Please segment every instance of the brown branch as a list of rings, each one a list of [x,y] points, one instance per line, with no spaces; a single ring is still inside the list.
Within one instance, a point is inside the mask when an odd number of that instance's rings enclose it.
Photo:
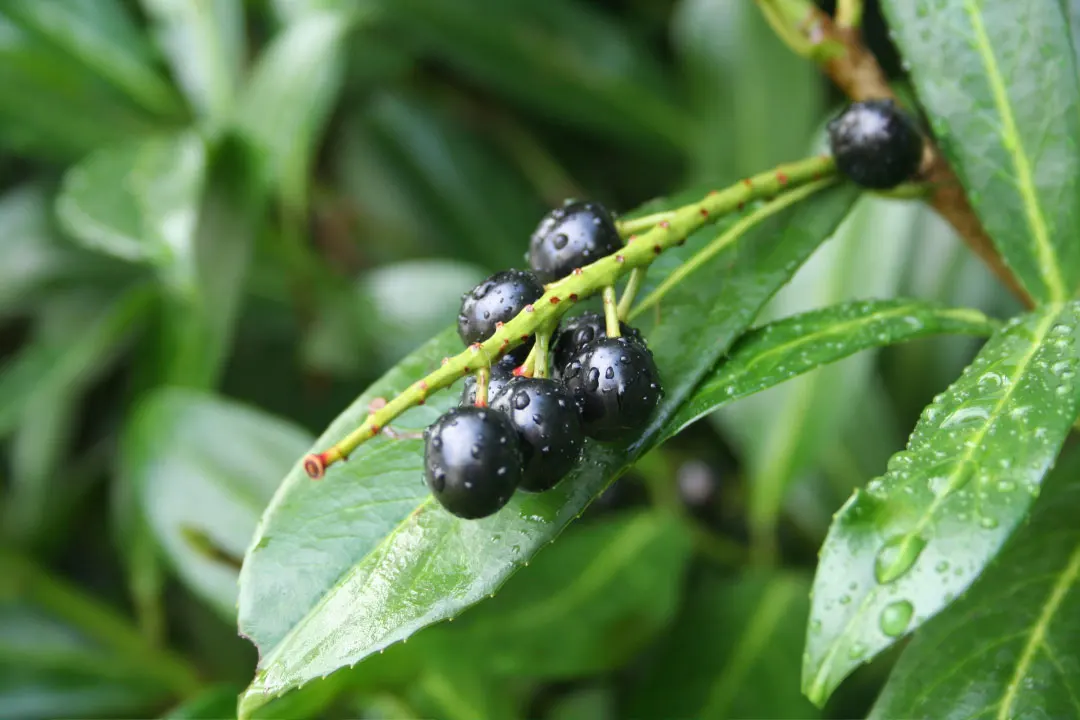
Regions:
[[[1007,288],[1029,308],[1033,306],[1032,300],[1003,261],[967,200],[961,184],[944,157],[929,136],[925,144],[920,176],[933,190],[928,201],[942,217],[949,222],[972,251],[982,259]],[[829,15],[814,7],[804,29],[806,34],[814,44],[830,43],[843,47],[843,53],[837,52],[821,63],[825,73],[847,96],[856,101],[877,98],[896,98],[877,60],[862,42],[858,28],[838,28]]]

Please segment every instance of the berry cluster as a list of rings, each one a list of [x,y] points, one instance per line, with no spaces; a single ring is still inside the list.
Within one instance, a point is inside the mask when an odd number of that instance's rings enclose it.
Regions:
[[[541,493],[556,486],[578,461],[586,437],[609,442],[625,441],[642,429],[662,396],[658,370],[639,331],[612,317],[609,325],[619,327],[618,335],[608,336],[609,318],[589,312],[567,320],[540,342],[532,338],[466,380],[459,407],[449,410],[425,431],[424,477],[435,498],[451,513],[463,518],[482,518],[504,507],[516,489]],[[480,343],[494,335],[497,329],[543,295],[542,281],[553,282],[623,246],[611,216],[600,204],[572,202],[547,214],[533,234],[528,257],[531,271],[507,270],[492,275],[463,296],[458,322],[459,337],[467,344]]]

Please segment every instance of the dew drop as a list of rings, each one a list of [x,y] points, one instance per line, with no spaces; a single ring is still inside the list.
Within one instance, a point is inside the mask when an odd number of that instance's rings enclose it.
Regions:
[[[862,659],[865,655],[867,650],[865,645],[857,642],[852,645],[849,650],[849,657],[854,660]]]
[[[901,600],[890,603],[883,609],[879,619],[879,627],[884,634],[890,637],[898,637],[904,634],[911,620],[914,610],[913,606],[908,600]]]
[[[895,536],[886,541],[876,556],[874,570],[877,581],[881,584],[886,584],[900,577],[909,571],[926,545],[926,540],[922,536],[909,534]]]
[[[846,605],[850,604],[851,600],[851,595],[845,594],[839,597],[838,601],[840,605]]]
[[[984,516],[980,518],[979,523],[982,528],[987,529],[994,529],[998,527],[999,523],[997,519],[993,517],[989,516]]]
[[[569,239],[567,235],[562,233],[554,235],[553,242],[553,246],[557,249],[563,249],[568,243]]]
[[[514,408],[518,410],[524,410],[530,403],[530,399],[528,393],[523,391],[519,391],[514,394],[513,401]]]

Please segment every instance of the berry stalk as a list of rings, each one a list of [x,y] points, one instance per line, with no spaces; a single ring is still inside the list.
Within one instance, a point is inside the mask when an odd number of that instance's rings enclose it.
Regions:
[[[617,314],[620,321],[626,320],[632,308],[636,295],[644,281],[647,272],[647,268],[635,268],[629,275],[628,280],[617,306]]]
[[[616,293],[614,286],[610,285],[603,288],[602,294],[606,331],[607,338],[615,338],[620,336],[619,318],[617,306]]]
[[[831,156],[816,156],[775,168],[743,180],[720,191],[713,191],[699,201],[682,207],[641,235],[630,236],[625,247],[546,286],[544,295],[512,319],[498,327],[492,335],[481,343],[476,343],[452,358],[444,358],[441,366],[371,414],[360,426],[325,452],[309,454],[303,461],[304,470],[314,479],[321,478],[330,464],[346,459],[359,445],[377,435],[395,418],[408,409],[423,402],[430,393],[444,388],[526,341],[543,327],[555,325],[560,317],[577,302],[615,284],[624,274],[649,265],[665,250],[682,244],[689,235],[704,225],[744,207],[747,202],[767,198],[836,174],[835,164]]]

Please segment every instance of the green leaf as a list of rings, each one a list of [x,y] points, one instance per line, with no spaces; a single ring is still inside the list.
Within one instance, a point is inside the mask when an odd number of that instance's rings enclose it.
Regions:
[[[0,236],[5,240],[0,245],[0,315],[19,305],[41,286],[61,275],[71,264],[72,256],[57,240],[49,222],[50,207],[43,189],[32,185],[23,185],[0,196]]]
[[[1080,712],[1080,701],[1073,684],[1080,661],[1080,528],[1075,521],[1080,508],[1077,455],[1073,452],[1067,473],[1054,472],[1027,525],[1019,530],[971,589],[949,609],[920,629],[897,663],[871,714],[871,718],[928,717],[950,720],[975,717],[1012,718],[1043,717],[1076,717]]]
[[[995,323],[976,310],[945,308],[913,298],[846,303],[800,314],[753,329],[741,337],[728,354],[702,382],[664,430],[665,437],[672,437],[689,425],[727,403],[774,386],[815,368],[865,350],[943,333],[953,333],[986,336],[994,331]]]
[[[813,64],[791,52],[766,22],[759,8],[750,3],[707,0],[685,0],[676,4],[672,20],[672,38],[682,66],[697,126],[688,160],[692,165],[692,182],[730,183],[803,153],[820,119],[823,93]]]
[[[23,412],[40,398],[82,384],[79,379],[99,371],[122,343],[137,329],[151,306],[153,295],[146,286],[135,286],[122,293],[95,317],[86,320],[80,328],[62,342],[58,342],[54,339],[28,345],[21,354],[0,368],[0,437],[11,432],[19,422]]]
[[[49,43],[52,49],[65,54],[127,94],[129,98],[148,111],[167,118],[182,115],[182,108],[176,92],[155,69],[157,57],[122,3],[115,0],[66,0],[62,2],[39,2],[35,0],[7,0],[0,14],[5,15],[21,27]]]
[[[244,562],[240,583],[240,629],[261,648],[260,671],[242,699],[242,714],[246,714],[270,697],[358,660],[438,620],[452,617],[490,593],[552,538],[622,471],[657,440],[663,426],[700,379],[794,270],[835,228],[853,201],[857,191],[842,185],[755,228],[673,291],[662,307],[664,321],[648,336],[667,388],[667,397],[643,436],[629,449],[590,443],[582,464],[557,489],[542,495],[518,494],[502,512],[480,521],[461,521],[444,512],[430,499],[422,480],[422,442],[381,436],[359,447],[348,462],[332,468],[321,482],[310,481],[297,464],[286,477],[264,515]],[[391,369],[336,419],[315,445],[321,449],[346,434],[365,418],[373,398],[394,396],[427,373],[444,357],[462,347],[450,329]],[[426,405],[408,411],[397,423],[402,429],[423,427],[456,402],[455,392],[434,394]],[[711,230],[695,241],[708,240]]]
[[[0,146],[53,160],[73,160],[104,143],[117,142],[150,130],[154,124],[148,114],[135,107],[125,93],[109,82],[81,59],[65,52],[62,47],[7,14],[8,2],[0,12],[0,112]],[[102,33],[119,48],[124,45],[122,30],[117,36],[107,9],[103,14],[88,21],[87,25],[49,26],[43,30],[72,40],[71,32],[79,36],[81,42],[91,38],[92,44],[103,41]],[[26,0],[23,9],[34,23],[41,24],[43,19],[51,15],[67,16],[71,3],[44,3],[48,8],[37,7],[43,3]],[[120,60],[130,70],[131,59],[118,50],[108,56],[107,64]],[[75,14],[80,16],[89,8],[90,0],[83,0]]]
[[[799,691],[799,656],[808,608],[809,579],[799,575],[757,573],[734,579],[713,574],[706,575],[694,586],[679,619],[657,652],[644,676],[631,691],[627,716],[643,719],[680,717],[706,720],[739,717],[808,719],[817,715]]]
[[[477,606],[448,626],[433,628],[422,642],[439,641],[451,648],[468,648],[470,667],[483,668],[498,676],[542,678],[569,678],[615,669],[639,652],[672,617],[676,609],[684,570],[692,547],[688,528],[677,518],[654,512],[642,512],[573,528],[552,547],[540,553],[528,567],[513,577],[492,600]]]
[[[398,0],[385,6],[390,20],[395,21],[395,31],[421,39],[439,59],[454,66],[470,78],[553,121],[595,132],[603,137],[665,149],[688,149],[691,125],[684,111],[675,103],[663,72],[649,54],[640,50],[636,39],[608,16],[584,3],[567,0],[547,0],[542,3],[496,0],[466,0],[450,3],[439,0]]]
[[[241,0],[215,0],[211,2],[191,2],[187,0],[140,0],[152,20],[154,33],[171,64],[174,72],[189,101],[201,117],[216,125],[228,117],[242,73],[246,50],[245,45],[244,9]]]
[[[238,133],[256,152],[264,181],[277,189],[284,201],[297,211],[306,207],[310,166],[323,129],[342,84],[344,68],[344,42],[353,21],[345,12],[310,14],[283,29],[261,53],[237,99],[234,121]]]
[[[58,216],[66,231],[87,247],[128,261],[149,263],[158,266],[167,280],[181,292],[193,292],[194,272],[193,246],[198,207],[205,180],[207,155],[203,140],[193,132],[133,141],[99,150],[68,171],[57,204]]]
[[[917,91],[944,152],[956,170],[985,229],[1022,284],[1037,301],[1063,301],[1073,296],[1080,280],[1080,246],[1074,241],[1080,229],[1077,178],[1080,174],[1080,150],[1076,142],[1076,128],[1080,126],[1080,91],[1067,22],[1059,3],[1004,0],[886,0],[882,4]]]
[[[815,581],[812,613],[803,668],[803,690],[820,706],[846,675],[936,614],[976,579],[1024,517],[1080,408],[1080,384],[1072,382],[1080,362],[1080,307],[1074,303],[1050,306],[1014,321],[991,339],[957,382],[925,409],[905,451],[890,459],[888,472],[855,493],[838,513],[823,547]]]
[[[229,684],[221,684],[208,687],[179,705],[175,706],[162,716],[162,720],[216,720],[229,717],[235,712],[236,700],[239,688]]]
[[[230,622],[235,618],[238,566],[261,513],[269,501],[277,479],[312,442],[308,433],[272,416],[206,394],[168,388],[148,396],[130,420],[122,443],[122,482],[132,484],[147,524],[164,554],[185,584]]]

